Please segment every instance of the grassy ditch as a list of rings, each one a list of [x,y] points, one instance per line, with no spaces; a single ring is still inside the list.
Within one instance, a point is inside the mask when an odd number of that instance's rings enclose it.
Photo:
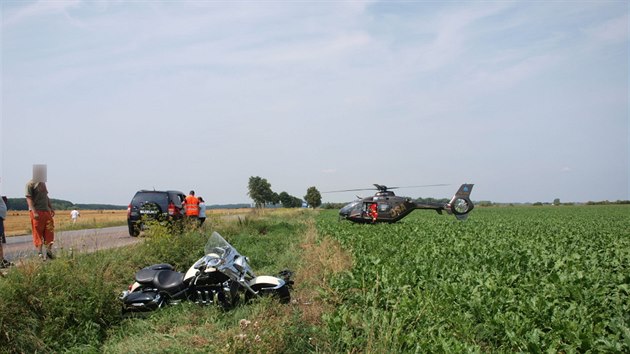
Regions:
[[[127,353],[132,352],[300,352],[317,350],[326,343],[319,319],[325,305],[319,304],[314,289],[319,287],[318,280],[305,281],[303,274],[311,266],[303,263],[304,252],[324,252],[320,246],[304,244],[315,241],[313,213],[308,211],[280,212],[239,217],[232,221],[212,220],[207,229],[217,230],[242,253],[251,259],[251,266],[257,274],[274,274],[285,268],[295,271],[296,283],[291,304],[281,305],[273,299],[264,299],[226,311],[210,306],[205,307],[185,303],[158,311],[144,318],[123,318],[120,314],[119,293],[127,287],[138,269],[152,263],[169,262],[182,272],[201,256],[207,237],[197,230],[174,236],[159,227],[152,227],[144,243],[127,248],[83,254],[61,253],[56,260],[44,263],[34,260],[0,278],[0,352],[30,353],[85,352]],[[322,266],[318,272],[326,272],[326,259],[336,256],[326,252],[323,256],[310,255],[308,259],[321,259]]]

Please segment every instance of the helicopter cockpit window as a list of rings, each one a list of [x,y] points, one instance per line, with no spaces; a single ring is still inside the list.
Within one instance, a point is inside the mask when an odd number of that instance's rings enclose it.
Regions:
[[[345,214],[350,214],[350,212],[358,210],[362,209],[361,208],[361,203],[360,201],[356,201],[351,203],[350,203],[343,207],[340,211],[340,213]]]
[[[392,207],[388,204],[379,204],[378,209],[379,212],[388,212],[391,208]]]

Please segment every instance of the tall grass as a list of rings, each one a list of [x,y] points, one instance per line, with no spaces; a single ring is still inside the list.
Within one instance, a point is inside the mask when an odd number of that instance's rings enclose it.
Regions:
[[[177,270],[184,271],[203,254],[203,247],[210,232],[216,229],[243,254],[250,257],[253,269],[259,274],[274,274],[285,268],[296,268],[299,262],[297,245],[300,241],[304,216],[299,216],[291,222],[285,222],[283,218],[266,216],[264,221],[251,216],[246,223],[223,223],[213,220],[202,229],[189,230],[181,234],[173,234],[158,225],[152,225],[143,243],[123,249],[100,251],[88,254],[73,254],[62,250],[56,259],[45,263],[34,259],[20,267],[13,269],[0,279],[0,352],[30,353],[85,352],[147,352],[151,351],[204,352],[211,350],[247,350],[251,348],[283,352],[296,345],[303,350],[303,342],[295,343],[296,325],[289,325],[295,317],[293,307],[280,305],[270,298],[226,312],[212,306],[202,307],[191,304],[184,304],[152,313],[146,318],[122,318],[118,296],[133,280],[134,273],[142,267],[156,263],[171,263]],[[253,324],[247,328],[241,328],[240,319],[246,319]]]

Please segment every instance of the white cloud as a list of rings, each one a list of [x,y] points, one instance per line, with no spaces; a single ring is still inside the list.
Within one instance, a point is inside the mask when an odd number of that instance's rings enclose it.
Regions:
[[[21,24],[43,16],[46,16],[52,14],[65,14],[68,9],[76,7],[81,4],[81,0],[60,0],[56,1],[40,0],[33,3],[20,7],[17,7],[15,10],[11,9],[7,6],[3,6],[4,10],[8,12],[3,16],[2,26],[7,28]]]
[[[584,31],[592,40],[600,45],[605,44],[612,44],[626,42],[628,41],[629,32],[628,28],[629,24],[629,20],[628,13],[617,17],[591,27],[585,29]]]

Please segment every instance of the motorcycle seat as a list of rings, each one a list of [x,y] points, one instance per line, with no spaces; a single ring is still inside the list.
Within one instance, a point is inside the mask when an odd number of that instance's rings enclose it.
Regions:
[[[150,284],[154,281],[153,280],[158,272],[163,271],[161,270],[157,270],[149,268],[143,268],[136,273],[135,278],[135,279],[138,283],[146,285],[146,284]]]
[[[169,264],[163,263],[161,264],[157,264],[146,267],[138,271],[135,276],[136,281],[141,284],[151,284],[157,272],[161,270],[174,270],[174,267]]]
[[[161,270],[163,271],[158,271],[153,280],[153,285],[158,289],[163,290],[170,294],[173,294],[179,291],[183,288],[183,280],[184,274],[179,272],[167,270]]]

